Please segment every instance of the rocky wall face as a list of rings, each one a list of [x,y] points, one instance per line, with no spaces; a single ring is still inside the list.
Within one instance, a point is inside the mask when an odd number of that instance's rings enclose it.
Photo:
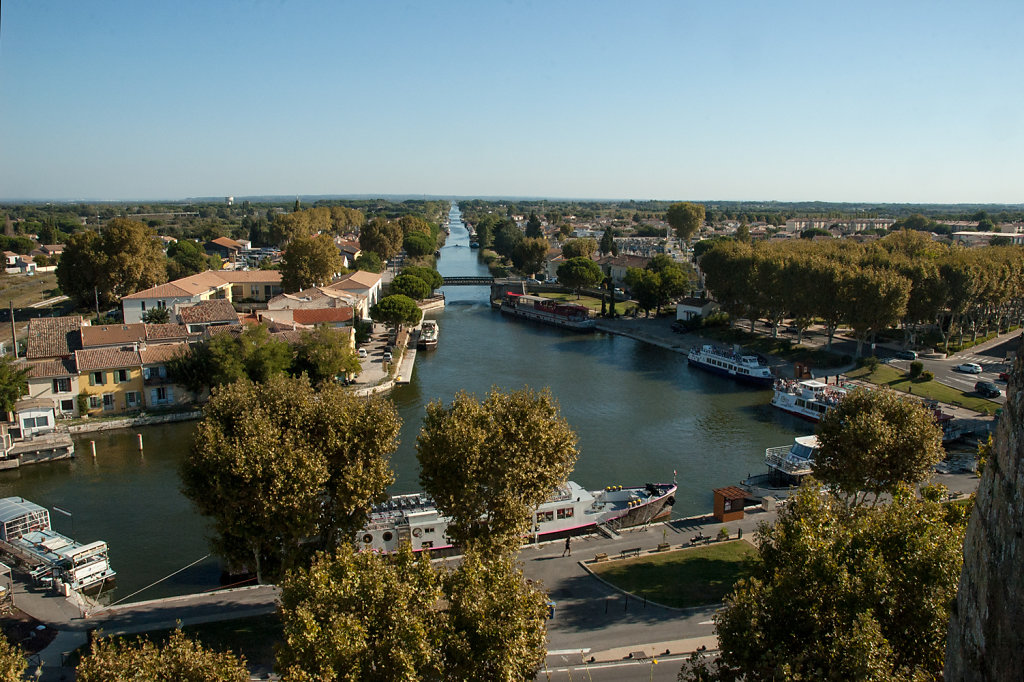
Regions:
[[[1024,356],[1018,355],[1007,390],[1007,401],[994,438],[994,446],[980,481],[976,503],[967,530],[964,549],[964,563],[956,602],[952,611],[947,643],[945,677],[946,681],[969,680],[1024,680],[1024,393],[1020,389],[1024,380]]]

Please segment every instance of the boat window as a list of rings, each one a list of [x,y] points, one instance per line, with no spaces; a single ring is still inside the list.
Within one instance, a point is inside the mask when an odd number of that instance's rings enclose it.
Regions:
[[[393,535],[390,531],[383,533],[383,539],[386,543],[392,539]]]
[[[363,542],[367,544],[371,543],[373,539],[372,535],[370,534],[365,534],[363,537]]]
[[[557,519],[573,518],[574,513],[574,509],[571,507],[567,508],[559,509],[557,511]]]
[[[537,512],[537,519],[538,523],[542,522],[551,521],[554,519],[554,513],[551,511],[547,511],[543,512]]]

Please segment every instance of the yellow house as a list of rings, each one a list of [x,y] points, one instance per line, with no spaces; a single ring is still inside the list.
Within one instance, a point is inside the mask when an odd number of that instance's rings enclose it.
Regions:
[[[144,379],[140,354],[136,346],[124,346],[79,350],[75,351],[76,364],[79,372],[79,384],[80,392],[86,394],[88,401],[88,414],[93,415],[111,415],[137,411],[143,408]]]

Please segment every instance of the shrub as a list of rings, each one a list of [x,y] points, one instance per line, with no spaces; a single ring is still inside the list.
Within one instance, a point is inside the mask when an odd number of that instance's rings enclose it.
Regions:
[[[920,375],[920,381],[925,382],[930,381],[934,379],[934,373],[930,371],[923,371]]]
[[[874,372],[877,368],[879,363],[879,359],[875,355],[870,356],[861,358],[860,363],[862,367],[866,367],[870,372]]]
[[[719,531],[717,536],[720,541],[728,540],[730,536],[730,533],[727,527],[723,526]]]
[[[911,362],[909,370],[909,376],[912,380],[918,378],[922,374],[923,368],[923,364],[920,360],[916,360]]]

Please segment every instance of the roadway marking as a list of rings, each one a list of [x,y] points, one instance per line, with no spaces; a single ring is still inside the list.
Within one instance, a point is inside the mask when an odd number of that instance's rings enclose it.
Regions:
[[[713,625],[715,621],[711,620],[707,620],[709,621],[704,621],[697,623],[700,625]]]
[[[567,649],[559,650],[549,651],[547,655],[550,656],[562,655],[577,654],[585,654],[590,653],[592,649],[588,647],[588,648]]]

